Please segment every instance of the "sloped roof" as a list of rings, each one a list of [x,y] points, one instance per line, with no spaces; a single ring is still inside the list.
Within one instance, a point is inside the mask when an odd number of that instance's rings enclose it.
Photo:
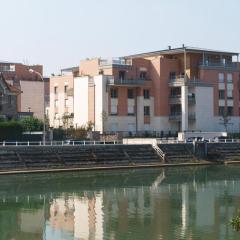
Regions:
[[[160,55],[177,54],[182,53],[185,51],[189,53],[203,53],[216,54],[229,55],[233,56],[237,56],[240,54],[236,52],[222,51],[203,48],[192,47],[186,46],[182,46],[184,47],[176,48],[170,48],[163,50],[149,52],[137,54],[126,56],[124,57],[129,58],[148,57]]]

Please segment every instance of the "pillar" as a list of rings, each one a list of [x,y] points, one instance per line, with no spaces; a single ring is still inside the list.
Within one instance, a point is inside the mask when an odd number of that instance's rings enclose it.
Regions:
[[[182,118],[182,132],[188,130],[188,86],[185,85],[181,87],[181,102]]]

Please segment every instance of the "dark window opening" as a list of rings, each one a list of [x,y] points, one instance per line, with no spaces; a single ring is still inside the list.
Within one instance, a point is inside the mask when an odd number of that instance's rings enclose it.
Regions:
[[[147,76],[147,72],[145,71],[141,71],[140,74],[140,79],[145,80]]]
[[[111,98],[118,98],[118,93],[117,89],[111,89]]]
[[[229,116],[233,116],[233,107],[227,107],[227,115]]]
[[[225,91],[223,90],[219,90],[219,99],[225,99]]]
[[[224,116],[225,114],[225,107],[219,107],[219,116]]]
[[[150,116],[150,107],[148,106],[144,106],[144,116]]]
[[[119,71],[119,78],[120,80],[124,80],[125,78],[125,71]]]
[[[172,79],[176,79],[176,72],[170,72],[169,76],[171,80]]]
[[[150,97],[150,91],[146,89],[145,88],[143,92],[144,98],[145,99],[149,99]]]
[[[134,97],[134,90],[132,89],[128,89],[128,97],[129,99],[133,99]]]

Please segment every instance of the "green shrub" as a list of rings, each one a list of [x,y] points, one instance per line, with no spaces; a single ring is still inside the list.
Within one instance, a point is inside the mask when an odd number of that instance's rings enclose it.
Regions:
[[[23,128],[20,122],[14,121],[2,121],[4,122],[0,122],[0,140],[2,141],[6,141],[10,140],[12,141],[17,140],[21,140],[22,136]]]
[[[230,223],[235,231],[240,231],[240,213],[238,213],[238,215],[231,220]]]

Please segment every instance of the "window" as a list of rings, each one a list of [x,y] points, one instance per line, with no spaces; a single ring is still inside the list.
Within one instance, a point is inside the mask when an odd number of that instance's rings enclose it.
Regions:
[[[227,115],[229,116],[233,116],[233,107],[227,107]]]
[[[225,99],[225,90],[219,90],[219,99]]]
[[[57,109],[58,106],[58,100],[55,100],[54,105]]]
[[[134,115],[134,106],[128,106],[128,115]]]
[[[149,99],[150,97],[150,91],[148,89],[144,89],[143,91],[144,99]]]
[[[66,95],[68,88],[68,86],[66,84],[64,87],[64,92]]]
[[[119,71],[119,78],[120,80],[124,80],[125,78],[125,71]]]
[[[55,112],[54,119],[59,120],[59,115],[60,114],[56,113]]]
[[[111,105],[111,115],[117,115],[117,106],[115,105]]]
[[[144,106],[144,116],[150,116],[150,106]]]
[[[174,79],[176,79],[176,72],[170,72],[169,77],[171,80]]]
[[[132,89],[128,89],[128,99],[133,99],[134,97],[134,90]]]
[[[69,102],[68,99],[65,99],[64,104],[65,107],[68,107],[69,106]]]
[[[228,83],[232,83],[233,79],[232,78],[232,73],[228,73],[227,76],[227,81]]]
[[[145,80],[147,76],[147,72],[145,71],[140,71],[140,79]]]
[[[231,90],[227,90],[227,99],[233,99],[233,91]]]
[[[111,89],[111,98],[118,98],[118,93],[117,89]]]
[[[58,92],[58,87],[56,85],[54,88],[54,93],[57,94]]]
[[[221,107],[223,106],[219,107],[219,116],[224,116],[225,108],[226,107]]]
[[[218,74],[219,78],[219,83],[224,83],[224,73],[220,73]]]

